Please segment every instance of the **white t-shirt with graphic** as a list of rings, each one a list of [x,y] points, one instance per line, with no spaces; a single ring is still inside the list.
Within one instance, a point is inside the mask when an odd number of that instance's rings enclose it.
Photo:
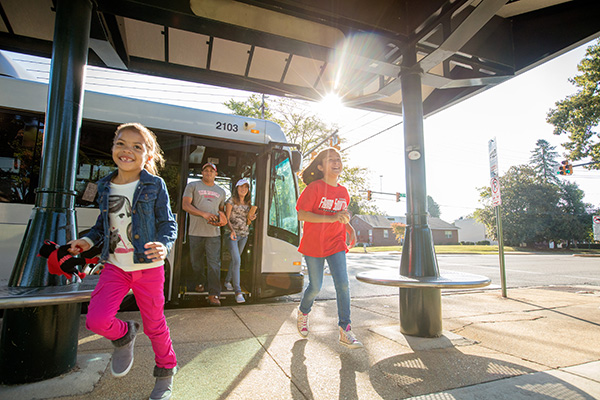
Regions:
[[[132,242],[132,204],[135,191],[139,182],[138,180],[127,184],[110,183],[109,208],[109,224],[110,228],[109,251],[108,262],[117,266],[126,271],[133,271],[154,268],[163,265],[164,261],[157,261],[149,263],[134,263],[134,250]]]

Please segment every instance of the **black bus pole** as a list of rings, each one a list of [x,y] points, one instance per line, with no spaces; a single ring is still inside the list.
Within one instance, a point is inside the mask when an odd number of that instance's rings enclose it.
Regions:
[[[56,5],[55,27],[40,177],[40,183],[36,193],[36,201],[9,282],[10,287],[29,287],[60,286],[66,284],[64,277],[49,275],[44,258],[36,257],[38,251],[45,238],[63,244],[76,237],[76,219],[74,207],[77,160],[82,113],[85,70],[87,60],[91,18],[93,6],[91,0],[57,0]],[[6,384],[20,384],[52,378],[71,370],[76,365],[78,333],[81,303],[66,304],[5,310],[0,343],[0,380]]]
[[[421,79],[422,72],[416,60],[416,50],[413,45],[403,56],[403,67],[400,73],[404,127],[407,210],[407,224],[401,259],[400,274],[409,277],[440,277],[431,231],[428,222],[425,163]],[[400,312],[400,329],[403,334],[421,337],[439,337],[442,333],[441,290],[436,288],[399,288]]]

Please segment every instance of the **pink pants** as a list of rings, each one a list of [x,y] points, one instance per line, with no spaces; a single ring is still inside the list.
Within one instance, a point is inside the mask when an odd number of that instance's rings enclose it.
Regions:
[[[160,368],[174,368],[177,364],[176,356],[172,344],[169,331],[164,314],[164,266],[139,271],[127,272],[111,264],[107,263],[102,271],[97,285],[91,296],[86,322],[86,328],[111,340],[119,339],[127,333],[127,323],[116,318],[120,305],[130,289],[132,289],[141,314],[144,332],[150,340],[155,354],[156,365]]]

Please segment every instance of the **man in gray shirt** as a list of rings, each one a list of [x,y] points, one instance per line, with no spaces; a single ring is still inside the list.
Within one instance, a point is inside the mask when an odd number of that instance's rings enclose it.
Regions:
[[[214,182],[217,175],[217,167],[212,163],[208,162],[202,168],[202,180],[189,183],[185,189],[182,201],[182,207],[190,216],[189,232],[190,254],[192,268],[198,283],[194,290],[202,292],[206,283],[209,295],[209,305],[220,306],[219,296],[221,291],[220,272],[220,251],[221,245],[220,226],[224,226],[227,222],[224,212],[225,191]],[[208,280],[205,279],[203,259],[205,255],[208,266]]]

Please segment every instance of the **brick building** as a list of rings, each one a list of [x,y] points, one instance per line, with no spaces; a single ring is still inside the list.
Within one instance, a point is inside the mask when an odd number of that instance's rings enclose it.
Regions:
[[[459,244],[458,231],[459,228],[452,224],[444,221],[439,218],[429,217],[428,219],[428,223],[432,232],[433,241],[435,245],[452,245]]]
[[[428,219],[428,224],[432,232],[432,237],[435,245],[450,245],[459,243],[459,237],[458,230],[462,228],[455,225],[444,221],[439,218],[429,216]],[[406,217],[394,216],[387,216],[386,218],[392,223],[399,223],[406,224]]]
[[[355,230],[357,235],[357,243],[367,243],[373,246],[389,246],[398,245],[398,243],[393,232],[391,222],[383,216],[377,215],[354,215],[351,220],[350,223]]]

